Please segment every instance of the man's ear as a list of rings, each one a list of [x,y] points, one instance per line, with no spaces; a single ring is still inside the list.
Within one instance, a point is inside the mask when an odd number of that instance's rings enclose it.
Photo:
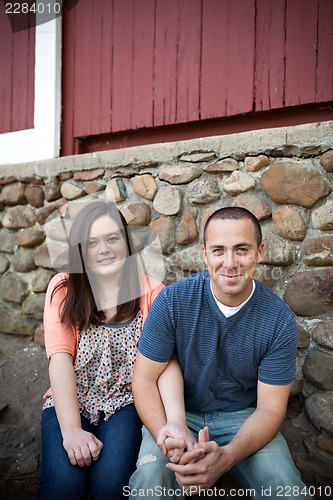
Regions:
[[[257,263],[260,263],[263,257],[264,251],[264,242],[262,242],[258,248],[258,252]]]
[[[207,267],[207,259],[205,246],[202,244],[202,246],[203,258],[206,265]]]

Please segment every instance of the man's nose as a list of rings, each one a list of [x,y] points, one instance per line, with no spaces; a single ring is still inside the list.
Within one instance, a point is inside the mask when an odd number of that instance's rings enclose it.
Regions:
[[[234,252],[231,250],[227,251],[226,250],[224,257],[224,267],[233,268],[237,266],[236,258]]]

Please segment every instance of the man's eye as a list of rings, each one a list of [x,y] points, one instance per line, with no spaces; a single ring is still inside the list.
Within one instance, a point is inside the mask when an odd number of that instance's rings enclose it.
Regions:
[[[214,249],[213,252],[213,254],[217,255],[221,255],[223,252],[223,250],[221,249]]]
[[[239,254],[243,254],[247,252],[249,250],[246,248],[241,248],[237,249],[237,251]]]

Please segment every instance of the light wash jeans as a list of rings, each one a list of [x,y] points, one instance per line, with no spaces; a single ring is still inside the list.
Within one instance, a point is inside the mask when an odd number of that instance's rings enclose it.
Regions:
[[[246,496],[258,499],[267,499],[296,498],[302,500],[311,499],[308,490],[302,481],[300,474],[294,464],[287,444],[280,432],[267,446],[245,459],[228,471],[243,486],[243,490],[239,492],[239,496]],[[129,484],[125,489],[125,495],[134,500],[140,498],[152,498],[179,499],[184,498],[184,493],[176,481],[174,473],[164,466],[169,461],[158,448],[155,441],[147,429],[142,427],[143,438],[137,464],[137,469],[131,477]],[[214,412],[204,413],[187,412],[187,425],[196,436],[200,429],[207,425],[209,429],[210,440],[215,441],[221,446],[227,444],[235,435],[247,417],[253,412],[254,408],[233,412]],[[201,496],[212,496],[211,492],[202,491]]]

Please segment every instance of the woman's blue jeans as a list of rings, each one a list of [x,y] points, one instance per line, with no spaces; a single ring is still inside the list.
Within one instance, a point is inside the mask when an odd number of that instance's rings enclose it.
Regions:
[[[128,484],[128,480],[135,469],[135,465],[141,441],[141,422],[132,403],[117,411],[108,421],[100,420],[97,426],[90,424],[89,420],[81,415],[82,428],[94,434],[104,445],[98,460],[88,467],[71,466],[67,453],[63,447],[63,441],[56,413],[54,408],[45,409],[42,413],[41,426],[42,441],[41,470],[39,482],[35,500],[85,500],[89,494],[89,500],[114,500],[123,499],[123,487]]]
[[[276,437],[267,445],[259,451],[240,462],[228,471],[244,487],[238,493],[238,497],[251,497],[256,499],[277,500],[295,498],[299,500],[307,500],[311,498],[306,487],[302,481],[300,474],[294,464],[286,442],[279,432]],[[179,499],[184,497],[184,493],[176,481],[174,473],[168,470],[164,465],[169,461],[158,448],[153,438],[144,426],[142,430],[143,438],[137,464],[137,469],[130,479],[129,486],[125,488],[126,495],[133,500],[143,496],[149,498]],[[201,428],[208,425],[210,440],[215,441],[221,446],[226,445],[236,434],[245,420],[254,411],[253,407],[239,411],[231,412],[212,412],[206,413],[186,412],[187,424],[195,436]],[[212,490],[202,496],[212,496]]]

